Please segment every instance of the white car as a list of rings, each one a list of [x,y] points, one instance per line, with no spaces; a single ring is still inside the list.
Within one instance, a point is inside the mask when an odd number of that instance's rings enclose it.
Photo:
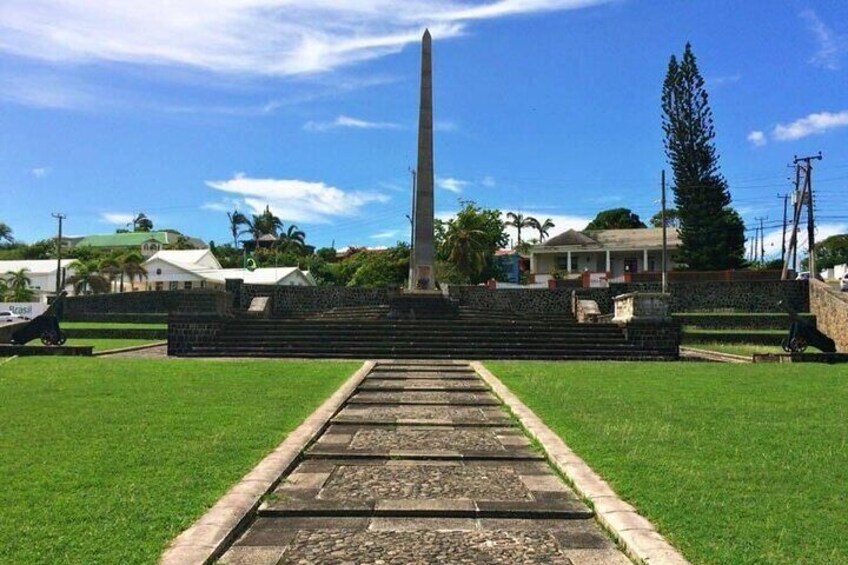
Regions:
[[[848,291],[848,273],[846,273],[840,280],[840,290],[843,291]]]
[[[25,321],[25,318],[21,316],[10,311],[0,311],[0,323],[7,323],[21,321]]]

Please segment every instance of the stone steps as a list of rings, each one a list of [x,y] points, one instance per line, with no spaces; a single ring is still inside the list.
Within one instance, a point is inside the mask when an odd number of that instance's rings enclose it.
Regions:
[[[301,461],[261,505],[252,522],[219,561],[229,565],[274,565],[286,563],[508,563],[578,565],[597,563],[620,565],[630,563],[592,518],[593,513],[550,468],[542,456],[466,363],[416,360],[378,363],[316,440],[304,453]],[[391,383],[391,388],[372,387],[376,383]],[[418,389],[423,380],[429,390]]]

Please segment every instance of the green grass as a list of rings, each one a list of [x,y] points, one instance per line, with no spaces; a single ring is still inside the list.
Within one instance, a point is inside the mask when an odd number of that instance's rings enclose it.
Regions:
[[[683,345],[698,349],[713,351],[738,355],[749,357],[756,353],[783,353],[783,349],[779,346],[774,346],[744,343],[703,342],[705,343],[684,343]]]
[[[91,338],[69,338],[64,345],[69,346],[93,346],[94,350],[99,351],[141,345],[156,343],[163,340],[127,339]],[[34,340],[27,345],[42,345],[40,340]]]
[[[155,563],[165,544],[209,508],[225,491],[280,442],[360,365],[354,362],[164,360],[48,358],[18,358],[0,365],[0,519],[0,564],[74,563],[78,564]]]
[[[786,335],[786,330],[774,329],[750,329],[738,328],[716,329],[702,329],[696,326],[683,326],[684,334],[692,334],[696,335],[703,334],[715,335],[734,334],[746,334],[773,335],[781,337]]]
[[[127,323],[105,322],[60,322],[61,329],[149,329],[167,329],[167,323]]]
[[[593,363],[491,362],[486,365],[624,497],[638,508],[694,563],[737,564],[770,563],[848,563],[848,538],[845,534],[848,472],[848,365],[743,365],[671,363]]]

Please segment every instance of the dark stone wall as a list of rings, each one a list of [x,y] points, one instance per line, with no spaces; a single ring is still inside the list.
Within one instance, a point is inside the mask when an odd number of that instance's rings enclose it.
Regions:
[[[483,286],[449,286],[449,296],[458,300],[461,306],[494,311],[535,314],[571,313],[571,296],[573,288],[539,289],[493,289]]]
[[[808,288],[808,281],[721,281],[685,282],[677,281],[668,283],[668,290],[671,295],[670,309],[671,313],[684,312],[711,312],[722,311],[746,313],[771,313],[782,311],[778,303],[782,301],[789,307],[798,312],[805,313],[810,311]],[[608,314],[613,312],[612,297],[631,292],[661,292],[661,283],[632,283],[615,283],[604,289],[583,289],[575,291],[578,299],[595,300],[603,313]]]
[[[791,320],[788,314],[760,314],[755,316],[727,314],[702,314],[681,313],[673,316],[683,326],[691,326],[707,330],[719,329],[724,330],[781,330],[788,331],[791,324]],[[801,314],[802,319],[814,326],[816,325],[816,317],[809,314]]]
[[[272,297],[272,315],[284,316],[288,314],[304,312],[324,311],[339,307],[370,306],[388,305],[391,299],[400,295],[400,290],[393,288],[368,288],[327,286],[321,287],[256,285],[242,285],[240,291],[239,306],[242,310],[247,308],[254,297]]]
[[[662,322],[634,320],[622,325],[626,340],[644,351],[663,354],[672,359],[678,358],[681,339],[681,327],[676,321],[672,320]]]
[[[167,329],[151,329],[113,328],[69,328],[61,330],[70,338],[109,339],[135,339],[166,340],[168,334]]]
[[[190,353],[197,347],[214,345],[217,337],[224,324],[227,322],[227,318],[211,315],[185,315],[175,314],[168,317],[168,356],[178,356]]]
[[[812,281],[810,289],[811,312],[816,315],[818,330],[834,340],[838,353],[848,353],[848,293],[843,293],[829,287],[825,283],[818,281]]]
[[[73,297],[66,298],[62,319],[72,321],[93,321],[91,315],[110,314],[166,314],[176,312],[195,312],[225,314],[230,310],[226,293],[218,290],[206,289],[194,290],[131,292]]]

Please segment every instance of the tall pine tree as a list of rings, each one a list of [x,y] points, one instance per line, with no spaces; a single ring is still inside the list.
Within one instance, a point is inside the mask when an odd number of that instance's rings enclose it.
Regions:
[[[715,136],[712,113],[708,101],[708,96],[690,44],[687,43],[682,59],[678,62],[675,56],[671,57],[662,92],[663,127],[666,153],[673,172],[674,201],[679,214],[681,245],[676,261],[694,270],[717,270],[741,267],[744,263],[745,242],[743,220],[730,205],[731,199],[726,181],[719,171],[718,156],[713,141]]]

